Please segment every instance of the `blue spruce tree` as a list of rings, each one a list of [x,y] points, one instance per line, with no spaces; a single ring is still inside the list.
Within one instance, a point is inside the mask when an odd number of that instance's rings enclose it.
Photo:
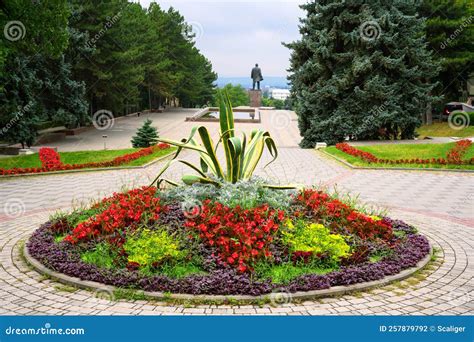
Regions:
[[[434,86],[432,79],[437,75],[439,68],[427,46],[423,32],[424,20],[417,15],[418,2],[402,0],[317,0],[301,6],[306,12],[306,17],[301,19],[301,39],[285,45],[292,50],[289,79],[291,83],[300,132],[303,137],[300,146],[313,147],[318,140],[333,144],[349,137],[360,140],[367,139],[412,139],[428,104],[434,100],[430,93]]]

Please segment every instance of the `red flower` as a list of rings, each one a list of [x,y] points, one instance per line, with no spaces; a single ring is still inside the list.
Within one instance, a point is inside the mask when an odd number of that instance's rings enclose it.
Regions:
[[[471,140],[465,139],[463,140],[457,141],[454,147],[447,153],[447,157],[446,158],[449,164],[462,164],[463,162],[462,158],[472,144]]]
[[[54,170],[59,169],[62,165],[59,154],[53,149],[48,147],[44,147],[39,149],[39,157],[43,168],[47,170]]]
[[[136,262],[128,262],[126,266],[127,269],[131,271],[138,270],[138,269],[140,266],[140,264]]]
[[[385,240],[390,240],[393,234],[391,225],[382,220],[376,221],[365,215],[356,211],[347,205],[336,199],[332,199],[326,194],[321,191],[313,189],[304,189],[296,198],[296,203],[306,207],[306,214],[320,221],[327,221],[331,229],[337,233],[342,227],[363,239],[376,239],[381,238]]]
[[[359,157],[365,161],[369,163],[375,163],[379,162],[379,159],[372,154],[368,152],[362,151],[346,143],[338,143],[337,145],[336,143],[336,148],[347,154],[357,157]]]
[[[237,269],[238,269],[238,271],[242,273],[246,271],[247,269],[247,267],[246,266],[241,264],[242,265],[239,265]]]
[[[186,221],[185,226],[191,229],[196,229],[199,233],[200,238],[204,240],[207,244],[217,249],[217,254],[221,262],[234,266],[240,272],[245,272],[252,269],[251,265],[257,260],[264,257],[270,257],[271,253],[268,251],[269,243],[273,240],[273,236],[278,228],[278,224],[284,217],[283,212],[272,209],[267,205],[245,210],[238,206],[234,208],[229,208],[217,202],[212,203],[209,199],[203,202],[200,215],[194,218],[190,218]]]
[[[159,219],[160,212],[167,209],[161,206],[159,198],[155,198],[156,188],[152,187],[142,187],[144,188],[135,189],[125,193],[114,193],[111,197],[104,199],[100,204],[93,206],[97,208],[101,206],[107,207],[102,212],[77,225],[68,236],[66,236],[65,241],[76,243],[81,240],[85,240],[102,234],[107,236],[111,239],[119,238],[117,241],[119,245],[122,243],[121,237],[123,230],[134,227],[145,220],[148,222],[153,222]]]

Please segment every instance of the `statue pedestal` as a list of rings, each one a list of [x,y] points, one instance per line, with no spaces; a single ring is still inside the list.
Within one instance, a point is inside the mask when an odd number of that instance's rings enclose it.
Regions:
[[[262,94],[261,90],[249,90],[250,103],[250,107],[261,107],[261,102]]]

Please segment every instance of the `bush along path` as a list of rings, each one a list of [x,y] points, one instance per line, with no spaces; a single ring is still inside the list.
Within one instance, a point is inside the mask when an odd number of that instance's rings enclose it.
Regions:
[[[138,129],[136,135],[132,137],[131,143],[134,148],[144,148],[152,146],[157,144],[159,136],[156,128],[151,125],[153,120],[147,119],[144,123],[142,127]]]
[[[169,149],[170,145],[161,142],[160,144],[141,149],[135,152],[122,155],[109,161],[93,162],[74,164],[63,164],[60,159],[60,155],[52,148],[44,147],[39,150],[39,156],[42,167],[18,168],[14,168],[8,169],[0,168],[0,175],[12,175],[27,174],[48,172],[94,168],[98,168],[117,167],[138,159],[152,154],[158,151]]]
[[[429,158],[425,159],[421,158],[401,159],[393,159],[379,158],[369,152],[363,151],[352,146],[347,143],[339,143],[335,145],[337,149],[347,154],[358,158],[370,164],[423,164],[446,165],[474,165],[474,158],[472,158],[465,160],[463,158],[467,151],[471,147],[472,143],[469,139],[465,139],[456,142],[454,146],[447,154],[445,158]]]

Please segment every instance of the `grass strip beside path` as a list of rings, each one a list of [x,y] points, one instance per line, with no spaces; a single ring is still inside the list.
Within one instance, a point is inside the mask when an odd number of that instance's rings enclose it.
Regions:
[[[377,157],[383,159],[420,159],[445,158],[447,153],[454,147],[455,143],[447,143],[445,144],[388,144],[361,146],[355,146],[359,150],[371,153]],[[450,165],[428,164],[390,164],[368,163],[359,158],[345,153],[339,150],[334,146],[330,146],[324,150],[330,154],[342,159],[355,166],[377,168],[428,168],[451,169],[459,169],[474,170],[474,165]],[[463,157],[465,160],[474,157],[474,146],[471,146]]]
[[[419,138],[430,137],[458,137],[462,138],[469,137],[474,137],[474,126],[468,126],[464,128],[459,130],[455,130],[451,128],[447,122],[440,123],[434,123],[431,125],[424,125],[417,129],[417,133],[419,134]]]
[[[59,152],[60,157],[62,164],[82,164],[92,162],[99,162],[110,161],[117,157],[136,152],[141,149],[129,148],[128,149],[112,150],[83,151],[71,152]],[[37,153],[29,155],[1,158],[0,161],[0,168],[4,169],[21,168],[41,168],[41,162]],[[121,165],[122,166],[140,166],[148,163],[155,159],[166,155],[176,150],[176,148],[169,148],[167,149],[161,149],[140,158]]]

